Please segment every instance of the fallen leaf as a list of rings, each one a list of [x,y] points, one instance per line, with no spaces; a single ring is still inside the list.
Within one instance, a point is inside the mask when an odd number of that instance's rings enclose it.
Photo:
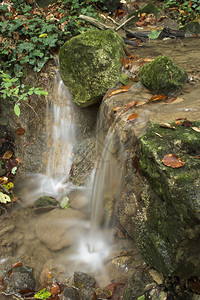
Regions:
[[[136,113],[134,113],[130,115],[129,116],[127,120],[129,123],[130,123],[136,120],[138,116],[138,114]]]
[[[176,100],[178,98],[176,97],[172,97],[168,99],[164,102],[166,103],[170,103]]]
[[[191,127],[194,131],[199,132],[200,132],[200,128],[198,127]]]
[[[193,125],[194,124],[190,121],[186,119],[186,120],[182,122],[182,125],[186,127],[192,127]]]
[[[109,98],[110,97],[114,95],[115,95],[126,92],[129,90],[132,85],[126,85],[128,86],[123,86],[119,89],[114,90],[110,90],[106,93],[105,97]]]
[[[177,121],[175,121],[175,125],[177,126],[181,126],[182,124],[183,123],[179,120]]]
[[[175,154],[168,154],[164,156],[162,160],[162,163],[167,166],[174,168],[176,168],[183,167],[185,164],[185,162],[179,157]]]
[[[3,156],[4,157],[2,158],[7,160],[11,158],[13,154],[12,151],[6,151]]]
[[[170,125],[172,124],[166,123],[162,123],[158,125],[163,128],[175,129],[175,126]]]
[[[25,147],[29,146],[30,143],[28,142],[24,142],[23,145]]]
[[[187,120],[187,118],[178,118],[175,120]]]
[[[114,107],[113,110],[114,113],[121,109],[121,107]]]
[[[51,287],[50,292],[52,296],[55,296],[60,293],[60,289],[59,285],[55,282],[54,282]]]
[[[20,261],[18,261],[16,262],[12,264],[11,263],[11,268],[15,268],[23,266],[22,262]]]
[[[132,107],[135,106],[136,102],[137,101],[132,101],[128,103],[123,106],[122,109],[123,109],[122,112],[123,114],[125,112]]]
[[[0,193],[0,203],[6,204],[7,202],[11,202],[11,200],[9,196],[1,192]]]
[[[147,102],[150,102],[163,100],[167,98],[167,96],[163,95],[155,95],[151,97]]]
[[[195,156],[195,159],[200,159],[200,156]]]
[[[144,101],[137,101],[136,103],[136,107],[144,105],[148,102]]]
[[[23,128],[20,128],[16,129],[15,133],[18,135],[24,135],[25,131],[25,129]]]

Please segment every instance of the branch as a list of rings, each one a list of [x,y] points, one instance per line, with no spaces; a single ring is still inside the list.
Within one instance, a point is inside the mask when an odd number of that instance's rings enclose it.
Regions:
[[[86,21],[87,22],[100,29],[103,30],[109,29],[113,29],[113,28],[100,22],[97,20],[91,17],[83,15],[80,15],[79,18]]]

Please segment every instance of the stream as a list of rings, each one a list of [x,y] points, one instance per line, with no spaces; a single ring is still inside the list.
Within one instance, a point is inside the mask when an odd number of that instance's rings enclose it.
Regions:
[[[87,184],[83,187],[74,186],[68,178],[73,158],[73,148],[76,143],[76,131],[75,116],[68,91],[57,76],[54,87],[55,94],[51,96],[47,104],[48,124],[48,137],[49,157],[46,174],[27,174],[27,183],[23,183],[23,197],[22,202],[13,206],[8,213],[1,216],[2,224],[0,231],[1,242],[0,253],[1,270],[7,265],[21,259],[24,264],[34,268],[35,276],[38,281],[42,282],[44,270],[50,270],[58,281],[68,283],[75,270],[81,271],[93,274],[100,286],[105,286],[112,282],[126,283],[128,279],[136,268],[148,269],[137,250],[134,241],[130,240],[118,227],[110,215],[107,216],[103,206],[103,198],[119,198],[121,175],[118,164],[113,158],[112,153],[115,147],[112,130],[108,131],[104,141],[101,154]],[[165,55],[172,59],[176,64],[188,72],[190,80],[184,87],[177,100],[170,104],[156,103],[152,104],[147,107],[137,107],[138,119],[134,126],[138,136],[149,121],[170,122],[179,117],[194,121],[200,118],[200,39],[195,39],[151,41],[148,47],[140,47],[136,49],[129,47],[129,52],[140,57],[154,58],[160,55]],[[42,210],[32,208],[33,202],[38,198],[45,195],[55,197],[60,200],[65,196],[69,196],[69,208],[65,209],[58,208]],[[134,100],[149,99],[152,95],[147,88],[139,88],[115,97],[117,102],[131,100],[134,94]],[[74,193],[72,201],[69,194],[73,191]],[[98,140],[102,139],[100,131]]]

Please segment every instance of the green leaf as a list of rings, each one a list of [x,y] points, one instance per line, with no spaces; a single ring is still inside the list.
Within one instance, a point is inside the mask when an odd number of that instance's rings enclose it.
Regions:
[[[35,89],[34,92],[35,94],[40,95],[48,95],[48,92],[43,90]]]
[[[147,36],[151,39],[157,39],[159,36],[161,32],[161,31],[154,30]]]
[[[51,293],[45,290],[47,289],[45,288],[41,290],[34,295],[34,298],[39,299],[45,300],[51,296]]]
[[[18,105],[16,104],[15,103],[14,110],[15,114],[19,117],[20,113],[20,109]]]
[[[11,171],[12,174],[15,175],[17,170],[17,167],[13,167]]]
[[[68,197],[64,197],[61,201],[60,203],[60,207],[63,209],[65,209],[69,207],[69,198]]]

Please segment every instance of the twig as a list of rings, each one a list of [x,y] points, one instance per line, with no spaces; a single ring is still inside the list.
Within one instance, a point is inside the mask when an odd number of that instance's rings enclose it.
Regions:
[[[132,16],[125,21],[119,26],[114,30],[117,31],[121,28],[131,20],[136,17],[135,16],[134,14],[133,16]]]
[[[36,112],[33,107],[26,102],[24,102],[25,104],[31,108],[36,115],[36,116],[39,120],[39,117],[37,113]]]
[[[108,19],[114,23],[115,25],[120,26],[120,24],[114,20],[114,19],[109,16],[106,18]]]

